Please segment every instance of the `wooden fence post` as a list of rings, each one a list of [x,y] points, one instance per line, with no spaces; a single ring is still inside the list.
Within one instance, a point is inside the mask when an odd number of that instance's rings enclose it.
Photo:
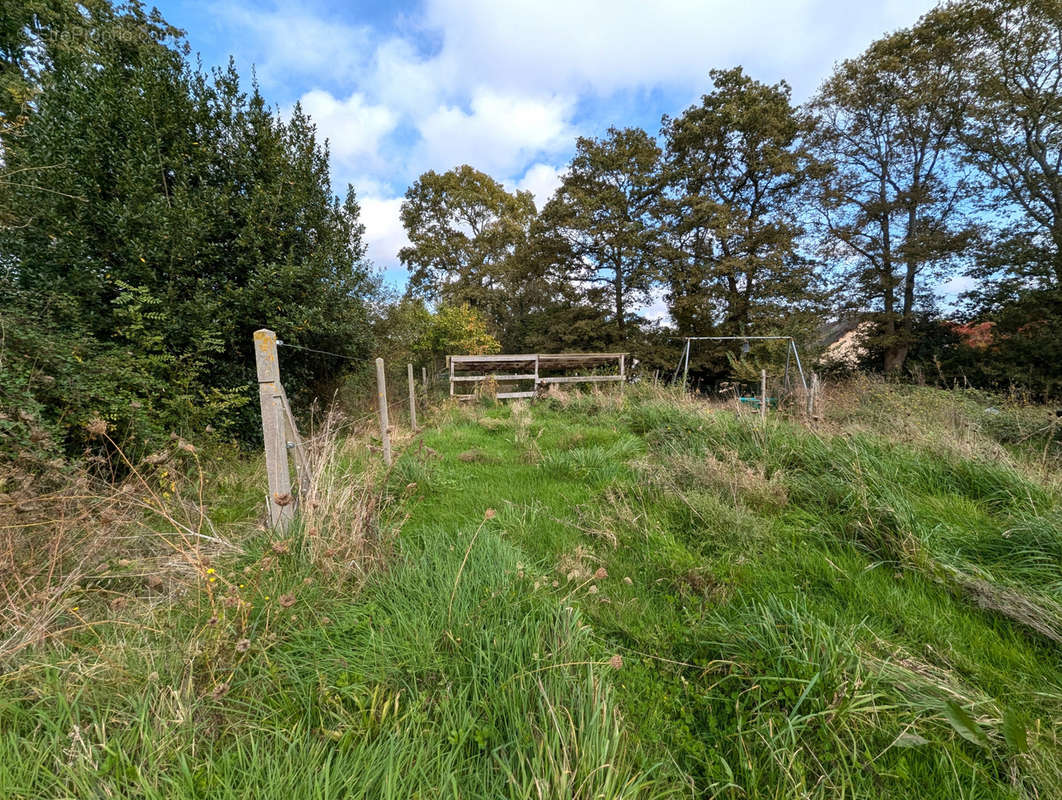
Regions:
[[[807,414],[809,420],[816,419],[819,412],[819,390],[820,384],[818,372],[811,372],[811,383],[807,390]]]
[[[760,414],[762,422],[766,422],[767,410],[767,404],[768,400],[767,395],[767,374],[765,369],[761,369],[761,391]]]
[[[408,380],[409,401],[411,428],[412,432],[417,432],[418,428],[416,413],[416,398],[413,366],[410,362],[407,366]]]
[[[293,517],[293,499],[291,490],[286,431],[288,422],[284,396],[280,381],[276,333],[267,329],[259,329],[254,334],[256,364],[259,387],[269,498],[268,505],[270,526],[283,530],[287,528]]]
[[[375,361],[378,390],[378,409],[382,444],[385,464],[390,467],[392,463],[392,457],[389,433],[388,406],[384,368],[384,360],[378,357]]]

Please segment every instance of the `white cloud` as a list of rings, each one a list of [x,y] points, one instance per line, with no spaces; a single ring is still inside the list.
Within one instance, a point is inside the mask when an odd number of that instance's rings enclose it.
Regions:
[[[526,170],[524,175],[516,184],[517,189],[531,192],[535,199],[536,207],[540,210],[547,203],[561,183],[564,172],[564,168],[559,168],[543,163],[536,163]]]
[[[978,279],[963,275],[953,277],[937,287],[937,292],[938,296],[955,298],[963,293],[976,288],[979,284]]]
[[[835,60],[853,55],[882,32],[910,23],[935,4],[930,0],[894,0],[882,3],[847,4],[829,0],[764,0],[738,4],[725,0],[658,0],[651,4],[638,0],[508,0],[427,0],[424,25],[442,33],[443,47],[436,60],[456,64],[465,79],[489,76],[494,86],[547,89],[558,92],[589,91],[603,95],[620,89],[662,86],[701,87],[710,68],[745,63],[789,77],[799,89],[811,88]],[[814,74],[807,75],[808,64],[814,64]]]
[[[406,241],[397,215],[404,187],[427,169],[447,170],[464,162],[533,193],[540,208],[560,182],[560,164],[568,158],[577,133],[597,134],[597,123],[644,124],[645,117],[677,112],[708,88],[708,70],[742,63],[753,76],[764,81],[789,80],[799,101],[812,92],[837,60],[855,55],[886,31],[912,24],[935,0],[891,0],[855,4],[834,0],[754,0],[748,3],[713,0],[545,0],[426,0],[409,13],[396,10],[388,32],[353,22],[357,14],[309,7],[304,0],[263,5],[243,0],[214,0],[210,9],[225,31],[226,49],[235,48],[241,64],[253,62],[269,94],[288,104],[297,96],[331,145],[336,187],[353,175],[361,200],[371,258],[395,274],[397,251]],[[662,307],[656,297],[649,315],[658,316]]]
[[[651,289],[649,303],[634,310],[652,323],[670,324],[671,320],[670,313],[667,306],[665,294],[665,290],[659,287]]]
[[[425,168],[446,170],[466,163],[488,173],[506,175],[520,170],[529,159],[539,154],[554,152],[571,146],[574,134],[569,122],[573,104],[571,100],[558,96],[533,97],[505,94],[487,89],[479,89],[473,93],[468,111],[453,105],[442,105],[416,123],[422,139],[414,154],[414,161]]]
[[[465,97],[465,89],[454,73],[455,62],[448,60],[444,63],[438,59],[424,59],[419,56],[411,43],[402,39],[392,38],[380,44],[375,51],[374,70],[368,80],[376,96],[386,99],[389,105],[410,115],[419,115],[437,106],[445,98]]]
[[[368,249],[368,257],[379,266],[393,271],[397,264],[398,251],[409,244],[399,216],[402,198],[398,197],[367,196],[359,199],[361,207],[361,219],[366,228],[365,238]]]
[[[353,25],[334,17],[326,18],[295,3],[269,8],[237,2],[218,2],[210,9],[218,18],[240,28],[239,36],[242,54],[254,62],[258,76],[266,83],[272,85],[291,85],[297,78],[308,78],[310,84],[320,83],[324,76],[340,80],[354,80],[364,73],[372,51],[372,30],[365,26]]]
[[[300,99],[303,109],[314,121],[322,138],[328,137],[332,157],[346,165],[366,159],[378,162],[381,140],[393,131],[398,122],[398,115],[386,106],[369,104],[362,93],[351,94],[346,100],[339,100],[327,91],[315,89],[303,95]]]

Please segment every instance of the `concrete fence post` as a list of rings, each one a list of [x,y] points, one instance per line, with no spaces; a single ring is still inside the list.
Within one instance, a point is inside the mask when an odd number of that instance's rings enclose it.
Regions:
[[[382,358],[375,359],[378,393],[378,410],[382,445],[385,463],[389,468],[392,463],[392,457],[389,430],[388,405],[386,387],[386,381],[384,369],[384,362]]]
[[[408,384],[409,401],[411,430],[415,433],[418,429],[416,410],[416,399],[414,375],[413,364],[407,364]]]
[[[294,497],[292,496],[286,432],[288,424],[284,393],[280,381],[276,334],[272,330],[260,329],[253,334],[259,390],[269,497],[268,502],[269,523],[272,527],[285,530],[292,522]]]

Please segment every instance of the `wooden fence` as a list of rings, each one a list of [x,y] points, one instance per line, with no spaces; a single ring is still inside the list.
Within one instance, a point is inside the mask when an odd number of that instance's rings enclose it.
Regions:
[[[532,385],[532,389],[499,391],[495,396],[500,399],[525,398],[534,397],[541,387],[553,384],[597,382],[624,382],[626,378],[626,365],[627,353],[572,353],[568,354],[508,354],[486,355],[452,355],[447,357],[449,372],[450,395],[460,399],[472,397],[472,394],[456,392],[456,387],[492,380],[499,383]],[[545,373],[581,369],[609,368],[614,366],[619,370],[614,374],[564,375],[550,375]]]

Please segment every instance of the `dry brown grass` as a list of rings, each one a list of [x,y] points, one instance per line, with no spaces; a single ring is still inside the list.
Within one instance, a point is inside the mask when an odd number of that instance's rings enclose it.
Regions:
[[[898,386],[878,376],[856,375],[846,380],[823,385],[823,429],[830,433],[867,432],[885,436],[891,440],[931,450],[951,457],[999,462],[1019,470],[1033,479],[1062,487],[1062,448],[1052,445],[1051,434],[1062,428],[1052,415],[1052,409],[1027,402],[1022,396],[992,397],[977,392],[958,390],[947,392],[916,386]],[[1007,447],[1001,439],[1000,428],[1007,428],[1004,438],[1021,448]]]
[[[777,475],[767,479],[762,468],[742,462],[735,453],[727,453],[724,459],[709,453],[699,456],[683,452],[670,455],[659,461],[645,461],[639,467],[656,483],[674,491],[694,489],[712,491],[727,499],[735,507],[745,507],[767,511],[780,509],[788,503],[787,490]]]
[[[358,583],[386,561],[390,545],[390,534],[400,526],[400,521],[392,518],[385,489],[389,471],[372,447],[366,448],[365,442],[373,423],[368,421],[359,429],[351,427],[338,410],[334,409],[325,415],[320,428],[309,442],[308,452],[312,475],[306,495],[299,504],[299,520],[308,554],[317,567],[331,578]],[[390,432],[393,449],[397,451],[411,444],[415,437],[410,431],[394,426]]]
[[[196,448],[177,437],[164,449],[134,464],[107,432],[105,424],[98,421],[91,430],[105,441],[117,465],[108,464],[109,469],[69,468],[66,472],[43,479],[53,490],[27,497],[27,488],[0,504],[0,663],[59,634],[100,625],[135,599],[155,600],[160,594],[175,594],[200,580],[214,558],[238,548],[215,529],[206,512],[204,501],[205,476]],[[127,475],[118,485],[98,477],[119,469]],[[121,584],[123,592],[105,587]],[[76,599],[89,596],[91,603]]]
[[[100,421],[93,428],[113,462],[66,468],[53,474],[3,482],[18,489],[0,497],[0,663],[11,663],[19,653],[70,633],[105,625],[149,625],[152,609],[189,593],[203,591],[213,609],[232,600],[224,592],[232,588],[216,574],[215,566],[243,551],[242,540],[265,531],[265,503],[245,519],[219,528],[210,517],[218,473],[228,471],[228,480],[244,493],[266,485],[263,471],[232,464],[232,452],[204,464],[196,447],[175,436],[165,448],[133,463]],[[322,573],[346,585],[357,583],[387,558],[388,532],[395,529],[384,488],[388,473],[368,442],[373,420],[350,426],[337,412],[330,412],[306,442],[313,476],[299,504],[298,522],[288,536],[274,540],[274,559],[304,540],[306,553]],[[395,431],[395,446],[400,448],[412,441],[409,432]],[[113,483],[100,476],[124,473],[122,481]]]

